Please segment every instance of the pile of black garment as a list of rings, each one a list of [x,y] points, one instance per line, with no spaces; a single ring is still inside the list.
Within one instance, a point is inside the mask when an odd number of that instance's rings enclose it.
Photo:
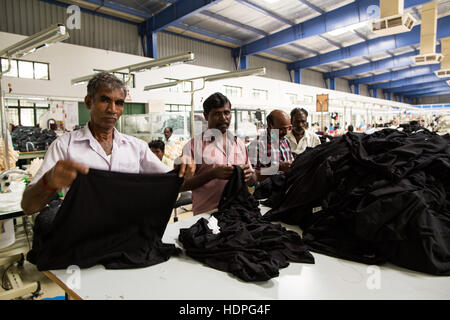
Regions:
[[[257,202],[249,192],[244,180],[243,172],[240,167],[235,166],[234,174],[225,187],[217,212],[210,216],[217,219],[220,232],[216,234],[208,227],[208,219],[202,218],[189,228],[180,230],[179,240],[183,245],[187,255],[213,268],[231,273],[245,281],[263,281],[268,280],[279,275],[279,269],[289,266],[288,261],[293,262],[314,263],[314,259],[303,243],[301,238],[296,232],[287,230],[279,224],[273,224],[263,220]]]
[[[51,143],[57,138],[57,134],[52,130],[47,129],[41,130],[40,128],[32,127],[27,127],[19,126],[14,129],[11,135],[13,144],[15,149],[21,152],[25,152],[46,150]]]
[[[389,262],[410,269],[436,275],[450,275],[450,135],[440,136],[427,130],[402,132],[392,129],[385,129],[369,135],[358,133],[349,133],[326,144],[309,149],[297,157],[286,175],[286,182],[282,187],[273,189],[273,208],[263,218],[298,225],[303,231],[303,240],[310,250],[328,255],[370,264]]]
[[[35,220],[32,249],[27,253],[27,260],[37,266],[38,270],[47,270],[64,269],[71,265],[87,268],[99,264],[104,265],[106,269],[125,269],[151,266],[168,260],[171,256],[180,254],[181,250],[173,244],[162,243],[162,238],[183,180],[175,170],[166,174],[144,174],[122,173],[91,169],[87,175],[79,174],[71,186],[60,207],[58,202],[51,202],[49,207],[39,213]]]

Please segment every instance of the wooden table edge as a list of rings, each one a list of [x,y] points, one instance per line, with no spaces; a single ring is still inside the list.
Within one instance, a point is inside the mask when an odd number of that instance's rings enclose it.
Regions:
[[[54,282],[61,288],[72,298],[75,300],[84,300],[65,284],[60,280],[50,271],[42,271],[44,275],[45,275],[51,280]]]

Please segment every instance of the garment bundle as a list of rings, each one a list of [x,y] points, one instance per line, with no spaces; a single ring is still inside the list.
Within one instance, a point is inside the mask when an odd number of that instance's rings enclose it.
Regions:
[[[71,265],[87,268],[97,264],[102,264],[108,269],[118,269],[144,267],[166,261],[172,256],[181,252],[175,245],[162,243],[161,239],[163,235],[183,180],[174,172],[163,174],[136,174],[112,172],[90,169],[87,175],[79,174],[71,186],[60,208],[51,207],[43,211],[37,216],[34,228],[33,247],[26,257],[30,262],[36,265],[39,270],[64,269]]]
[[[274,224],[263,220],[257,202],[249,192],[244,180],[243,172],[240,167],[235,166],[234,173],[224,190],[217,212],[213,213],[209,220],[202,218],[189,228],[180,230],[179,240],[183,245],[187,255],[213,268],[223,271],[229,272],[245,281],[263,281],[268,280],[279,275],[279,269],[287,267],[292,262],[314,263],[314,258],[306,248],[301,238],[296,232],[287,230],[279,224]],[[214,232],[214,228],[210,228],[211,219],[217,219],[218,232]]]
[[[307,150],[298,156],[287,173],[283,184],[271,183],[254,193],[271,200],[272,208],[263,218],[298,225],[303,231],[303,240],[310,250],[328,255],[370,264],[389,262],[410,269],[437,275],[450,275],[450,135],[440,136],[427,130],[401,132],[394,129],[385,129],[369,135],[360,133],[349,133],[330,142]]]

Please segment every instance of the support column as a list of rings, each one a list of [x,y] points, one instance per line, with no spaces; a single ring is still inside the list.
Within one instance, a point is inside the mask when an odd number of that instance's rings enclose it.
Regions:
[[[387,98],[388,100],[392,100],[392,93],[391,92],[387,92]]]
[[[330,89],[332,90],[336,90],[336,79],[334,78],[330,78]]]
[[[360,94],[360,85],[358,84],[354,84],[354,94]]]
[[[377,89],[375,88],[373,89],[372,90],[372,97],[377,98]]]
[[[152,33],[147,33],[146,38],[147,36],[147,53],[146,53],[148,57],[156,59],[157,57],[157,33],[155,32],[150,32]]]
[[[247,55],[245,56],[241,56],[240,59],[240,68],[241,70],[246,69],[248,69],[249,65],[248,61],[248,57]]]
[[[302,84],[301,83],[301,69],[295,69],[294,72],[294,83]]]

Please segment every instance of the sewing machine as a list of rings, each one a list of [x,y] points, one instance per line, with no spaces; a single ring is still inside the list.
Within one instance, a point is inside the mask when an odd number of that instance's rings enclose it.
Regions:
[[[31,249],[32,237],[32,221],[33,217],[24,215],[21,209],[20,204],[24,187],[16,183],[18,177],[29,176],[28,173],[22,170],[7,170],[0,174],[1,193],[0,194],[0,277],[0,285],[6,291],[0,291],[0,300],[10,300],[30,294],[37,296],[40,291],[40,282],[35,282],[24,284],[19,273],[24,262],[26,253]]]

